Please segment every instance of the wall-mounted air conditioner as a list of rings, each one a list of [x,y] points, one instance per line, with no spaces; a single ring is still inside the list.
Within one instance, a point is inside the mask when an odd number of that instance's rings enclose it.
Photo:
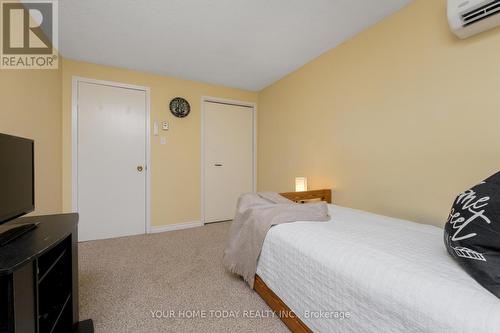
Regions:
[[[448,0],[448,18],[451,29],[458,37],[463,39],[487,30],[500,26],[500,0]]]

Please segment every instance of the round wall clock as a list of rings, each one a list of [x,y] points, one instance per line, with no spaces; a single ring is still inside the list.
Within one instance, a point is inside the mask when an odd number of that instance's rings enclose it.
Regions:
[[[179,97],[175,97],[177,98],[172,99],[169,106],[171,111],[173,115],[179,118],[183,118],[187,116],[190,112],[190,105],[186,99]]]

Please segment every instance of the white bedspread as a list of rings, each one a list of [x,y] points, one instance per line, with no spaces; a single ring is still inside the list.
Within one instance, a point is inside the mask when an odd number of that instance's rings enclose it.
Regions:
[[[387,332],[410,332],[491,333],[500,332],[500,300],[483,288],[463,271],[448,255],[443,244],[443,230],[439,228],[381,216],[330,204],[329,209],[333,221],[325,223],[298,222],[274,227],[268,232],[259,261],[257,273],[270,288],[315,332],[353,332],[358,333]],[[336,310],[349,312],[351,318],[339,319],[313,318],[319,315],[337,316]]]

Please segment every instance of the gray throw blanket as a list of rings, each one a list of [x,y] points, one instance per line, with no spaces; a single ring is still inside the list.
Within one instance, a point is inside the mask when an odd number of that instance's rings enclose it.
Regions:
[[[327,204],[323,202],[307,204],[298,204],[281,196],[276,193],[267,193],[251,193],[242,195],[238,201],[236,214],[230,230],[229,239],[224,253],[223,262],[225,267],[231,272],[242,276],[251,288],[253,288],[258,259],[267,233],[270,228],[275,225],[284,223],[300,221],[329,221]]]

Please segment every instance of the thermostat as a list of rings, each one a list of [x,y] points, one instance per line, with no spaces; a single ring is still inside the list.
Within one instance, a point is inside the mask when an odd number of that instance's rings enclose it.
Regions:
[[[164,131],[169,130],[169,125],[168,121],[163,121],[162,124],[162,128]]]

